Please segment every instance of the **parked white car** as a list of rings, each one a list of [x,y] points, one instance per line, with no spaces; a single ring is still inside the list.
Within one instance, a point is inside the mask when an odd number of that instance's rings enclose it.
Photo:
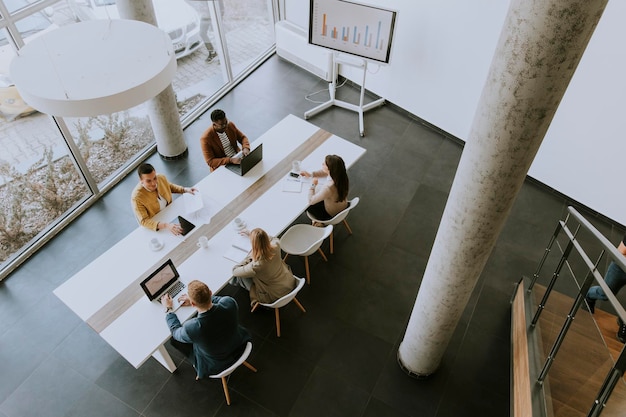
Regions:
[[[203,45],[199,33],[199,26],[200,20],[196,11],[183,0],[153,0],[158,27],[170,35],[177,59],[191,54]],[[73,10],[77,20],[82,21],[96,19],[119,19],[119,14],[115,0],[67,0]]]

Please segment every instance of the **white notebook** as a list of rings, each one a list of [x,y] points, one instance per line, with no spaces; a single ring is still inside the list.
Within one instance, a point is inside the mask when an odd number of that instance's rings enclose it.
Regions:
[[[251,251],[251,244],[249,236],[244,235],[237,233],[236,233],[232,241],[232,246],[243,251],[247,252]]]
[[[302,188],[302,183],[300,179],[292,178],[293,177],[288,177],[283,180],[283,191],[285,192],[289,192],[300,193]]]
[[[236,263],[243,261],[246,257],[248,253],[248,252],[244,251],[233,246],[230,246],[229,248],[223,256],[228,259]]]
[[[237,263],[241,262],[248,254],[251,250],[251,244],[249,236],[239,234],[238,232],[235,232],[231,245],[227,251],[223,256]]]

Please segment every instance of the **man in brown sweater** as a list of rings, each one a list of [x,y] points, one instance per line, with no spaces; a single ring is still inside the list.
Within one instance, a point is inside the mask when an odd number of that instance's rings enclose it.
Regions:
[[[235,155],[241,150],[244,156],[248,155],[250,151],[250,144],[248,138],[237,128],[233,122],[228,121],[224,111],[220,109],[216,109],[211,114],[212,125],[203,133],[200,139],[201,148],[206,162],[212,172],[220,166],[225,165],[230,163],[237,164],[241,163],[241,158]]]

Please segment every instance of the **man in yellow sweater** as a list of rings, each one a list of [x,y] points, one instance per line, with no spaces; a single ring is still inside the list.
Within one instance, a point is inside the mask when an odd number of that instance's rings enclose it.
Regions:
[[[159,230],[166,229],[170,230],[173,234],[178,235],[182,233],[181,225],[174,223],[159,222],[151,218],[172,202],[172,193],[188,193],[195,194],[197,189],[184,187],[175,184],[169,183],[164,175],[157,174],[153,166],[147,163],[142,163],[137,170],[140,181],[133,191],[131,198],[132,207],[138,222],[142,226],[152,230]]]

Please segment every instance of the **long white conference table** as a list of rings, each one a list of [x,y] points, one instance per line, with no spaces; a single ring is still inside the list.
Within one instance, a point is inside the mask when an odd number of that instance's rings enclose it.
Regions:
[[[253,148],[263,142],[263,159],[243,177],[221,167],[195,185],[200,192],[205,207],[191,214],[185,207],[185,198],[179,197],[157,215],[158,220],[170,221],[180,214],[195,223],[197,227],[183,238],[171,234],[168,230],[154,231],[139,227],[53,291],[65,304],[92,328],[136,369],[152,356],[172,372],[177,368],[164,346],[171,336],[164,318],[163,306],[148,300],[138,284],[167,259],[172,259],[180,274],[180,280],[186,283],[195,279],[203,281],[216,293],[227,284],[232,275],[233,262],[224,256],[231,248],[236,232],[231,223],[236,216],[242,218],[250,228],[261,227],[271,235],[277,236],[308,207],[308,184],[303,184],[300,192],[286,192],[284,184],[294,160],[302,160],[302,169],[310,171],[319,169],[326,154],[337,154],[343,158],[347,167],[351,166],[365,153],[364,149],[290,114],[252,143]],[[196,310],[191,307],[181,307],[176,313],[181,322],[191,317]],[[150,249],[149,242],[155,236],[165,245],[158,252]],[[201,235],[209,239],[209,248],[199,248],[196,243]],[[129,216],[133,215],[129,205]]]

